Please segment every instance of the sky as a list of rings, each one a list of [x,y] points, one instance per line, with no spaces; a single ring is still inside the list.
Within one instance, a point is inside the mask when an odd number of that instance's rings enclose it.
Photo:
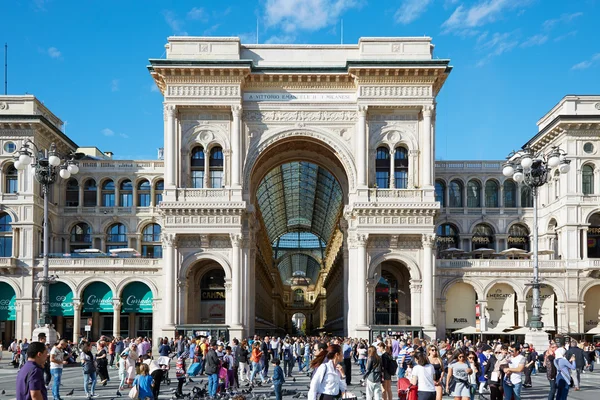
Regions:
[[[163,140],[162,98],[147,70],[148,58],[165,58],[164,46],[171,35],[210,36],[239,36],[243,43],[257,43],[262,43],[319,44],[356,44],[360,37],[387,36],[430,36],[435,46],[434,57],[451,60],[453,70],[437,99],[436,158],[442,160],[473,160],[502,159],[512,150],[520,147],[537,132],[536,122],[567,94],[600,94],[600,43],[599,39],[600,0],[392,0],[263,0],[255,1],[97,0],[0,0],[0,43],[8,43],[8,94],[34,94],[53,112],[65,122],[66,133],[80,146],[95,146],[104,151],[112,151],[118,159],[156,159]]]

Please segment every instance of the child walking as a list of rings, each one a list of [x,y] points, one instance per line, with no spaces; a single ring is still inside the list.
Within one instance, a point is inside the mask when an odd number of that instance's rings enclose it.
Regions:
[[[274,387],[275,400],[282,400],[282,386],[285,381],[284,377],[284,373],[280,365],[280,359],[274,358],[272,362],[274,366],[273,376],[272,379]]]

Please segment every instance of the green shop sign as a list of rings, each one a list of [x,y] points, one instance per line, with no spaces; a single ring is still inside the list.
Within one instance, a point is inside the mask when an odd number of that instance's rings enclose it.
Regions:
[[[13,289],[9,284],[0,281],[0,321],[16,321],[16,295]]]
[[[73,299],[73,293],[69,287],[69,286],[64,283],[59,282],[50,285],[50,316],[58,316],[69,317],[74,316]]]
[[[83,312],[90,312],[111,313],[114,311],[113,306],[113,293],[109,286],[101,282],[93,282],[85,289],[83,299]]]
[[[129,284],[124,288],[122,296],[122,307],[121,311],[125,313],[152,313],[152,309],[153,297],[152,292],[146,284],[138,282],[134,282]]]

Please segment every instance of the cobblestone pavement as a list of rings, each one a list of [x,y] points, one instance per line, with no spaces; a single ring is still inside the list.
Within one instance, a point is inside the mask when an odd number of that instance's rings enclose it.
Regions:
[[[62,381],[63,385],[60,392],[64,400],[77,400],[84,399],[82,369],[77,365],[64,368]],[[569,399],[584,400],[596,400],[600,398],[599,392],[600,388],[600,367],[595,372],[582,374],[582,390],[577,392],[571,389],[569,393]],[[5,358],[0,364],[0,393],[4,390],[4,394],[0,396],[0,400],[6,400],[15,399],[15,386],[17,370],[8,364],[5,352]],[[548,383],[544,374],[533,375],[533,387],[524,389],[522,399],[547,399]],[[117,400],[116,392],[118,384],[118,371],[111,368],[110,373],[111,380],[106,387],[97,386],[98,399]],[[305,399],[308,389],[309,379],[305,374],[297,372],[297,367],[293,372],[296,382],[288,377],[284,389],[302,392]],[[359,385],[359,366],[353,365],[352,384],[349,390],[361,400],[364,396],[365,388]],[[194,386],[204,386],[207,380],[205,376],[192,377],[193,382],[187,384],[184,388],[184,393],[190,392]],[[171,386],[161,385],[161,399],[170,400],[173,396],[170,388],[175,388],[177,380],[173,379]],[[269,395],[271,389],[268,385],[256,388],[255,392],[257,396]],[[393,382],[394,399],[398,399],[395,382]],[[75,389],[72,396],[65,396],[71,389]],[[122,399],[127,400],[127,392],[122,392]],[[170,375],[174,379],[174,366]],[[293,395],[283,396],[291,400]],[[489,400],[489,395],[485,394],[484,398]],[[52,399],[50,390],[48,398]]]

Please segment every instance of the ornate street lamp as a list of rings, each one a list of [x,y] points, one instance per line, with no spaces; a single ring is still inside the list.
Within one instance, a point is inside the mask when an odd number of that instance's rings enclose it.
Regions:
[[[554,145],[548,154],[540,153],[534,155],[530,148],[525,148],[517,152],[512,152],[507,158],[502,171],[504,176],[513,178],[517,183],[527,186],[531,191],[533,199],[533,239],[532,243],[533,267],[533,280],[531,284],[533,293],[532,316],[529,324],[531,335],[526,335],[526,342],[532,342],[536,345],[547,345],[547,335],[542,331],[543,325],[541,318],[540,288],[538,254],[538,207],[537,202],[538,188],[546,184],[550,175],[550,170],[557,167],[562,175],[570,170],[570,160],[566,159],[566,152]],[[535,335],[539,337],[545,336],[545,343],[536,343]]]
[[[43,269],[42,278],[37,281],[42,284],[41,309],[40,318],[32,335],[32,340],[38,340],[39,335],[44,333],[47,343],[53,344],[57,338],[56,332],[51,323],[49,304],[49,285],[56,277],[49,277],[49,240],[48,217],[48,199],[51,185],[57,181],[57,175],[66,180],[80,171],[76,160],[80,158],[81,154],[71,152],[63,156],[57,152],[56,145],[52,143],[49,150],[41,150],[28,138],[14,157],[14,167],[19,170],[24,170],[31,164],[36,179],[41,185],[44,198],[43,239]]]

